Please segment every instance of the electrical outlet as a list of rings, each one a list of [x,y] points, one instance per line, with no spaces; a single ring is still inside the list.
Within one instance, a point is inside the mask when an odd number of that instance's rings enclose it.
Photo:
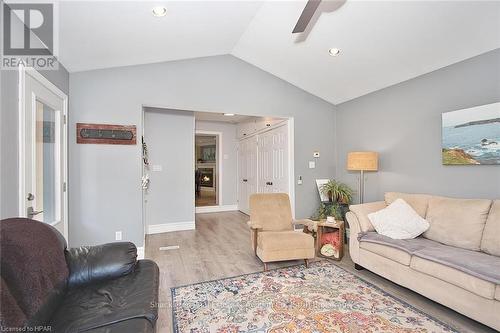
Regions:
[[[298,185],[302,185],[303,183],[302,176],[299,176],[297,183]]]
[[[310,169],[314,169],[316,165],[315,166],[315,161],[309,161],[309,167]]]
[[[115,240],[122,240],[122,231],[118,231],[116,232],[115,233]]]

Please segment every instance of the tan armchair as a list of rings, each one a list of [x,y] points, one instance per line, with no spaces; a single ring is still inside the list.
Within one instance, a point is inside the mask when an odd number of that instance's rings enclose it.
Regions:
[[[313,221],[307,220],[293,221],[291,212],[290,201],[288,195],[284,193],[259,193],[250,196],[250,220],[248,223],[252,230],[251,239],[254,252],[261,260],[264,264],[264,270],[267,270],[267,263],[278,261],[304,259],[307,267],[308,259],[315,258],[315,252],[314,239],[311,235],[301,232],[294,231],[294,224],[303,224],[307,225]]]

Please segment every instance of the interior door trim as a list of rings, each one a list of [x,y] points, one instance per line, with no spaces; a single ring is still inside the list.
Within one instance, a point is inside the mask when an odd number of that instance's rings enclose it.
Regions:
[[[25,104],[27,100],[31,100],[32,96],[27,96],[25,89],[26,76],[28,75],[40,83],[46,88],[63,100],[63,107],[62,114],[65,120],[63,123],[63,135],[62,140],[63,149],[66,153],[63,163],[63,182],[67,185],[63,194],[63,208],[64,214],[63,218],[64,230],[64,237],[68,242],[68,151],[68,123],[67,119],[68,107],[68,96],[61,90],[36,70],[33,68],[20,65],[18,72],[19,76],[18,81],[19,99],[18,107],[19,111],[18,126],[18,160],[19,182],[18,186],[19,216],[26,217],[25,185],[25,174],[26,170],[25,159],[26,145],[25,136],[26,132],[25,129],[26,113]]]

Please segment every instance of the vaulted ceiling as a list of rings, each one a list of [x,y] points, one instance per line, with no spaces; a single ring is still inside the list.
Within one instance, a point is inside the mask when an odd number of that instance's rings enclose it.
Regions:
[[[70,72],[226,54],[231,54],[332,103],[337,104],[432,71],[500,47],[500,2],[492,1],[323,1],[305,32],[292,35],[292,30],[307,1],[168,1],[160,3],[168,9],[165,17],[154,17],[150,11],[159,2],[139,1],[61,1],[59,11],[60,59]],[[336,58],[329,55],[328,50],[333,47],[342,50]]]

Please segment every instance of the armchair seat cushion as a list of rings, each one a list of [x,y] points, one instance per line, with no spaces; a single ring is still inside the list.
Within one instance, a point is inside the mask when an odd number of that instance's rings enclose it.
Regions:
[[[264,262],[299,259],[307,259],[314,258],[315,252],[314,239],[311,235],[300,232],[292,231],[285,231],[277,232],[270,231],[266,232],[261,232],[258,234],[257,245],[257,254]]]
[[[147,320],[152,329],[157,317],[158,310],[155,305],[158,301],[158,293],[159,273],[158,266],[151,260],[140,260],[131,273],[114,279],[97,282],[83,286],[79,286],[69,289],[63,302],[59,307],[49,323],[56,332],[77,332],[95,329],[134,319]],[[122,332],[129,332],[128,329]],[[141,322],[143,326],[146,324]]]

